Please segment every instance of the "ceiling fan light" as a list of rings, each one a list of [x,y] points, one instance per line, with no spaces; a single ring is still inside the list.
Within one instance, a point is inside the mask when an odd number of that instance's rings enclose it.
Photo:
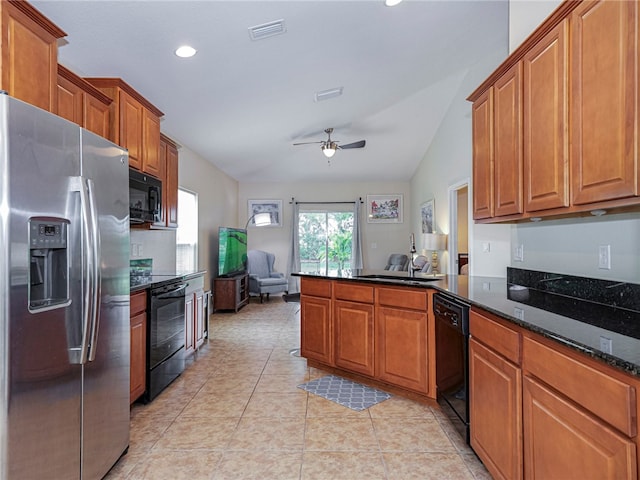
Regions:
[[[328,158],[332,158],[336,151],[336,144],[333,142],[329,143],[331,144],[326,144],[321,147],[324,155]]]

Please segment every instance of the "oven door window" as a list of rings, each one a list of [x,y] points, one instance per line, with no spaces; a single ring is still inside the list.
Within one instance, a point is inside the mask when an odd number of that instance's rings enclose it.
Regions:
[[[185,346],[185,304],[184,289],[181,289],[181,294],[165,294],[152,296],[152,312],[150,326],[150,341],[149,350],[150,368],[152,368],[171,356]]]

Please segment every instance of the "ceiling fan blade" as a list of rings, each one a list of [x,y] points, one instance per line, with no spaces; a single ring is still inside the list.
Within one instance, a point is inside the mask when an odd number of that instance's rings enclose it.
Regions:
[[[307,142],[293,143],[293,146],[303,145],[310,144],[319,144],[326,143],[323,141],[314,141],[312,142]]]
[[[351,143],[343,145],[341,145],[337,148],[342,149],[361,148],[365,147],[366,142],[365,140],[361,140],[361,141]]]

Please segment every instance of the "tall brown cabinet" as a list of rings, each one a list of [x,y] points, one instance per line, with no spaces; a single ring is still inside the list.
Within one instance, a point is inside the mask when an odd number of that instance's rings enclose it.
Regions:
[[[473,101],[473,152],[474,220],[481,222],[496,222],[566,216],[590,212],[630,209],[640,205],[640,172],[638,156],[638,79],[638,1],[599,0],[595,1],[566,1],[472,93],[468,100]]]

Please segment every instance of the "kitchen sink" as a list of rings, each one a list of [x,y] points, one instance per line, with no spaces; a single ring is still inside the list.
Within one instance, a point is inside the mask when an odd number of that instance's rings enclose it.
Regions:
[[[432,276],[419,276],[409,277],[408,275],[404,276],[395,275],[373,274],[369,275],[361,275],[356,278],[372,279],[376,279],[390,281],[388,280],[400,282],[408,284],[418,284],[420,283],[437,281],[442,279],[442,277]]]

